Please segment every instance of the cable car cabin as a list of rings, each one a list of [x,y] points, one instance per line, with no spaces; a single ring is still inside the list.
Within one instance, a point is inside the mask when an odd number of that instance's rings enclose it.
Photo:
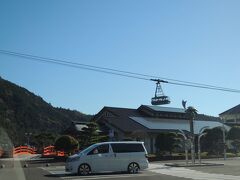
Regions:
[[[169,97],[164,95],[162,88],[160,83],[162,82],[167,83],[167,81],[165,81],[158,79],[151,79],[152,81],[156,81],[156,84],[155,95],[151,100],[151,104],[154,105],[158,105],[169,104],[170,102],[170,101]]]
[[[169,104],[170,102],[170,100],[168,96],[160,96],[158,97],[156,96],[152,98],[151,103],[153,105],[158,105]]]

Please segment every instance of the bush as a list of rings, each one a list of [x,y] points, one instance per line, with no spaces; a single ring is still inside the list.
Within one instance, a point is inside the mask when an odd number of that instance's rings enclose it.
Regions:
[[[65,151],[67,153],[72,153],[79,148],[79,144],[77,140],[71,136],[67,135],[64,135],[60,137],[56,140],[55,145],[55,149],[61,151]]]

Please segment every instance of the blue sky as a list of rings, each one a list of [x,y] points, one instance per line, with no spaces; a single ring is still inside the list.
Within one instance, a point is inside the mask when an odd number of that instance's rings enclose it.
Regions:
[[[13,51],[53,58],[64,59],[76,62],[154,75],[176,79],[196,82],[231,88],[240,89],[239,79],[240,55],[240,10],[240,1],[236,0],[114,0],[43,0],[39,1],[27,0],[23,1],[13,0],[1,0],[0,5],[0,49]],[[77,69],[51,64],[39,63],[0,54],[0,76],[28,89],[43,98],[54,106],[75,109],[88,114],[95,114],[104,106],[110,106],[136,108],[142,104],[150,104],[150,99],[154,94],[155,84],[151,82],[115,76],[84,70]],[[165,84],[163,88],[166,95],[170,96],[172,103],[167,106],[180,107],[182,99],[188,100],[188,104],[196,107],[200,113],[216,115],[238,104],[240,94],[184,87]]]

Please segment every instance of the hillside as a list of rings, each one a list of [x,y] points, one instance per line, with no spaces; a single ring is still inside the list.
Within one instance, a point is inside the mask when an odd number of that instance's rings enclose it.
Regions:
[[[26,89],[19,86],[8,81],[3,79],[0,76],[0,128],[2,127],[6,132],[14,144],[21,144],[26,142],[25,132],[30,132],[33,134],[38,134],[43,132],[50,133],[48,132],[57,134],[67,128],[71,123],[71,121],[88,121],[91,117],[90,115],[86,115],[77,111],[67,110],[69,109],[57,108],[53,107],[52,105],[46,102],[39,96],[37,96]]]

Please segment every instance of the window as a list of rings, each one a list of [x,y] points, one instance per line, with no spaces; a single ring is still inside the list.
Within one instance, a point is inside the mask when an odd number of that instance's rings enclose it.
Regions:
[[[142,144],[136,144],[120,143],[115,143],[111,144],[113,151],[113,152],[118,153],[136,152],[144,152],[144,148],[143,148]]]
[[[100,154],[109,153],[109,145],[107,144],[103,144],[105,145],[101,145],[95,148],[88,153],[88,155],[96,154]]]

